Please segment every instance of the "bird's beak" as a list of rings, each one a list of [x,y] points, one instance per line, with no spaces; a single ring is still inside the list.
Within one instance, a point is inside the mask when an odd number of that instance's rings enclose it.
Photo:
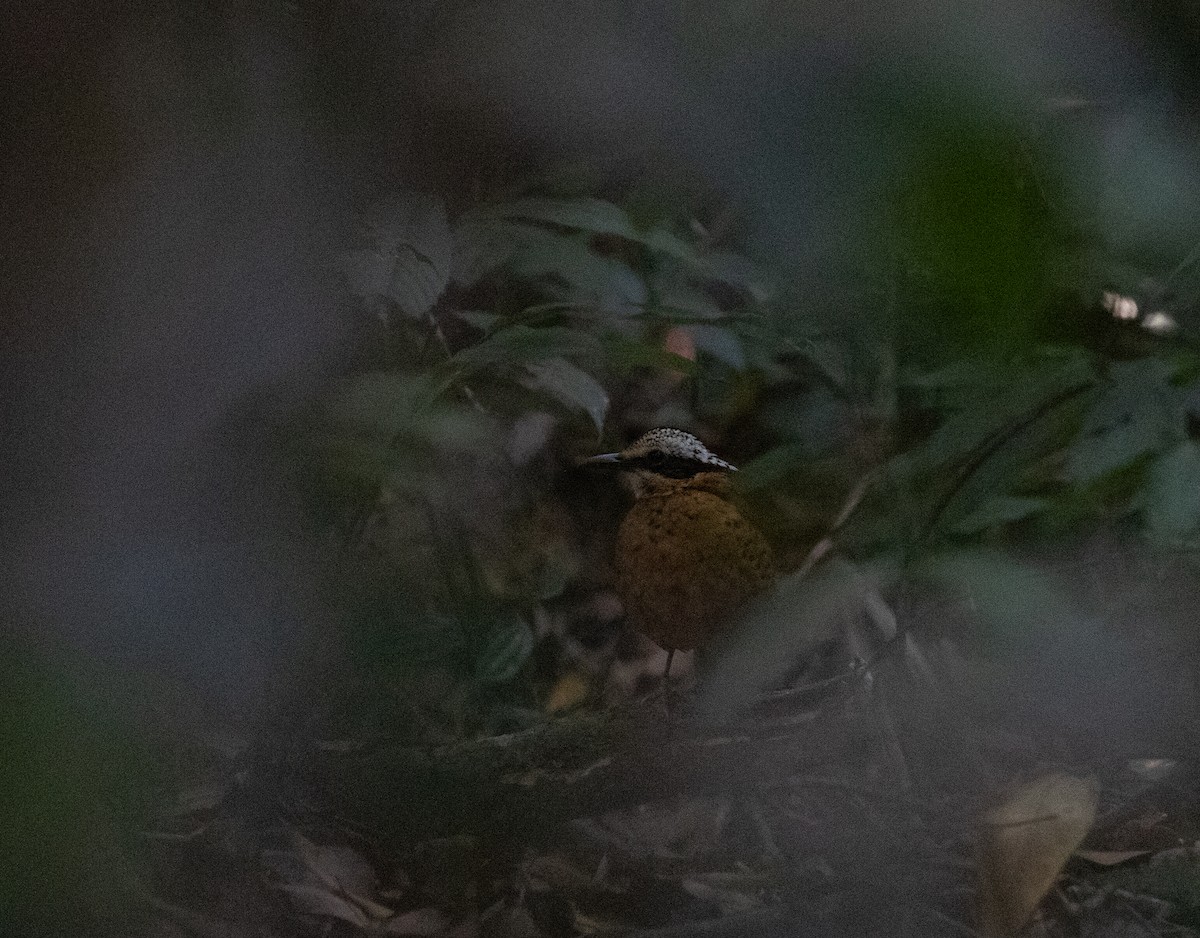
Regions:
[[[593,456],[581,460],[578,465],[585,466],[591,466],[608,467],[617,465],[620,461],[620,453],[608,453]]]

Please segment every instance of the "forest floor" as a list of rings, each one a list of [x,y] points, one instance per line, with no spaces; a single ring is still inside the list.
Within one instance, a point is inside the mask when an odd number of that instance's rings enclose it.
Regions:
[[[971,935],[1003,933],[1022,921],[1027,935],[1159,936],[1200,934],[1200,777],[1183,752],[1136,757],[1067,734],[1039,733],[1004,719],[994,701],[960,692],[964,661],[936,648],[916,666],[905,651],[761,697],[745,712],[715,724],[684,699],[668,713],[660,695],[605,708],[580,708],[518,732],[429,746],[322,741],[282,749],[276,744],[221,744],[186,761],[192,774],[166,799],[157,825],[143,832],[149,859],[138,887],[150,935],[215,937],[364,935],[537,936]]]

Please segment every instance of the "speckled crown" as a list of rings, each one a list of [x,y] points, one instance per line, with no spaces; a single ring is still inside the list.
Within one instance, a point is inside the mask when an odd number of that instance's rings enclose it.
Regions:
[[[621,459],[632,459],[643,457],[656,450],[668,455],[731,471],[737,471],[735,467],[710,452],[698,438],[687,432],[672,428],[657,428],[647,432],[621,452]]]

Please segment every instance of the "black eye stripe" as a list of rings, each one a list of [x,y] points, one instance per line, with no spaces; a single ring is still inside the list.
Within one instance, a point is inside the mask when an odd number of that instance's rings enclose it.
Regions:
[[[689,478],[701,472],[710,471],[717,471],[724,469],[723,465],[708,462],[702,459],[695,459],[688,456],[671,455],[656,451],[628,461],[627,466],[647,468],[657,474],[676,479]]]

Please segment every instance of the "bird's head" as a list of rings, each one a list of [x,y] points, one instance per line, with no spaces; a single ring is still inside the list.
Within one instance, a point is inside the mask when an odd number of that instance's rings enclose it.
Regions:
[[[673,483],[691,479],[702,473],[725,473],[736,471],[736,467],[721,459],[707,449],[702,442],[690,433],[670,428],[659,428],[647,432],[620,452],[597,455],[584,460],[582,464],[615,468],[620,472],[623,480],[636,497],[671,487]]]

